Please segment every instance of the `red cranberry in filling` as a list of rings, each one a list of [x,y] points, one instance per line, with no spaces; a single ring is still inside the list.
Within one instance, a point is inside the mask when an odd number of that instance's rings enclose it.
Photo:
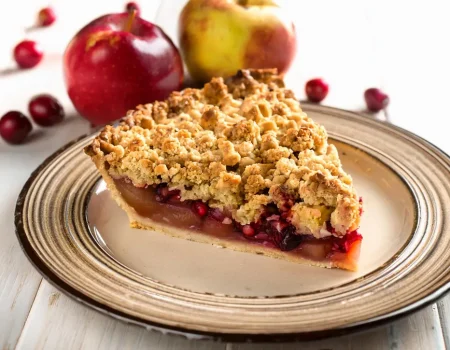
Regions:
[[[280,214],[280,210],[274,205],[269,204],[269,205],[265,207],[258,222],[247,225],[243,225],[235,224],[236,229],[242,233],[244,237],[250,240],[261,242],[264,244],[274,245],[285,252],[296,248],[303,240],[304,236],[300,235],[296,235],[296,228],[288,223]],[[290,196],[286,194],[286,205],[292,205]],[[281,214],[289,214],[289,210]]]
[[[281,216],[277,215],[274,214],[266,218],[267,221],[279,221],[280,217]]]
[[[155,197],[156,201],[161,202],[165,202],[169,200],[172,201],[177,202],[175,201],[180,201],[181,197],[180,195],[180,191],[176,189],[174,190],[169,190],[168,186],[165,184],[159,184],[156,188],[156,193]]]
[[[265,232],[260,232],[258,233],[253,237],[257,240],[260,241],[269,241],[270,239],[269,235]]]
[[[192,209],[195,213],[201,217],[202,217],[206,216],[208,212],[208,208],[206,204],[200,201],[196,201],[192,203]]]
[[[214,208],[210,208],[209,213],[210,216],[216,220],[220,222],[224,222],[223,221],[226,217],[222,212],[220,209]]]
[[[289,226],[285,228],[282,232],[284,236],[282,240],[280,245],[280,249],[284,251],[289,251],[295,249],[300,244],[303,239],[303,236],[299,235],[296,234],[296,229],[294,226],[290,225]]]
[[[356,231],[353,231],[346,234],[346,235],[341,238],[335,238],[332,248],[333,251],[337,251],[345,253],[347,253],[351,247],[351,246],[354,242],[362,240],[362,236]]]
[[[180,202],[181,198],[181,195],[179,194],[173,194],[175,195],[171,195],[169,198],[169,201],[172,202]]]
[[[245,236],[253,236],[255,235],[255,231],[253,227],[250,225],[245,225],[243,226],[242,227],[242,231]]]
[[[288,251],[296,248],[301,242],[303,237],[295,234],[297,229],[292,225],[288,225],[287,223],[279,221],[277,222],[272,221],[270,227],[269,232],[273,243],[279,248],[283,251]]]
[[[262,224],[261,226],[261,221],[257,221],[259,222],[255,222],[250,224],[253,229],[257,232],[260,231]]]
[[[280,220],[273,220],[275,221],[271,221],[270,223],[273,229],[274,229],[278,232],[280,232],[288,226],[288,224],[287,223]]]

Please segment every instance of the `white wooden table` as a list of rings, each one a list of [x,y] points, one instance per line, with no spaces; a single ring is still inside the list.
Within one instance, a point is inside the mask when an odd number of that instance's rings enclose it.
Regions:
[[[124,1],[59,0],[52,3],[58,12],[58,19],[53,27],[27,34],[43,43],[46,53],[45,60],[34,70],[0,74],[0,114],[12,109],[25,111],[29,98],[37,93],[48,92],[56,96],[63,103],[68,116],[61,126],[43,130],[36,127],[33,137],[24,145],[13,147],[0,142],[0,349],[185,349],[299,349],[444,349],[450,346],[450,296],[409,317],[364,333],[307,343],[274,345],[228,344],[189,341],[179,337],[163,335],[120,322],[85,307],[62,294],[46,282],[32,267],[20,249],[14,233],[13,212],[16,198],[24,182],[41,161],[62,145],[78,136],[89,132],[89,124],[77,115],[68,98],[63,85],[61,56],[66,45],[76,30],[92,19],[102,14],[122,11]],[[287,78],[287,82],[302,99],[305,80],[321,75],[330,82],[331,91],[325,102],[329,105],[356,110],[364,109],[362,94],[365,88],[375,86],[385,89],[391,97],[389,115],[392,122],[418,134],[450,153],[450,144],[447,126],[450,115],[447,105],[449,88],[446,84],[450,81],[448,38],[450,27],[444,1],[434,0],[403,3],[384,0],[375,1],[342,0],[285,0],[284,5],[288,7],[295,20],[299,39],[299,49],[296,61]],[[48,4],[45,0],[15,0],[2,3],[2,18],[0,22],[0,69],[10,67],[12,63],[10,53],[13,47],[24,35],[23,29],[31,24],[38,9]],[[142,0],[143,17],[160,25],[172,38],[176,39],[176,19],[184,0],[168,1]]]

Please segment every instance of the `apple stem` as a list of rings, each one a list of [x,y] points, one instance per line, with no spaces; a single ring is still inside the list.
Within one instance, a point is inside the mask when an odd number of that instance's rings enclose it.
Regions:
[[[136,9],[134,9],[130,11],[128,17],[127,22],[125,26],[124,31],[129,32],[131,31],[132,25],[137,13]]]

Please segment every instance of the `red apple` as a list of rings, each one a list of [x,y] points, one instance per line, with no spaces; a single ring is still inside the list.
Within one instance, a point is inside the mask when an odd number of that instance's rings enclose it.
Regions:
[[[296,53],[296,36],[294,26],[286,13],[272,0],[190,0],[183,9],[179,19],[179,31],[180,47],[191,77],[195,80],[204,82],[209,80],[214,76],[229,76],[235,74],[237,70],[245,68],[277,68],[280,73],[286,73]]]
[[[122,13],[105,15],[93,21],[80,30],[70,42],[64,54],[64,73],[66,86],[69,96],[79,113],[95,125],[105,124],[125,115],[127,111],[134,108],[138,105],[164,99],[173,91],[180,89],[183,78],[183,70],[182,61],[177,49],[167,35],[157,26],[138,17],[135,18],[135,13]]]

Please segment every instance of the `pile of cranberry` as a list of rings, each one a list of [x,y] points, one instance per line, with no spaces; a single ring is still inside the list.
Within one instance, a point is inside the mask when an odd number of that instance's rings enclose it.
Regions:
[[[35,96],[31,99],[28,105],[28,110],[34,122],[39,125],[45,127],[52,126],[62,121],[64,117],[64,110],[60,103],[53,97],[47,94],[43,94]],[[22,113],[18,111],[9,111],[0,118],[0,135],[5,141],[11,144],[19,144],[23,142],[31,131],[32,129],[32,125],[29,119]]]

